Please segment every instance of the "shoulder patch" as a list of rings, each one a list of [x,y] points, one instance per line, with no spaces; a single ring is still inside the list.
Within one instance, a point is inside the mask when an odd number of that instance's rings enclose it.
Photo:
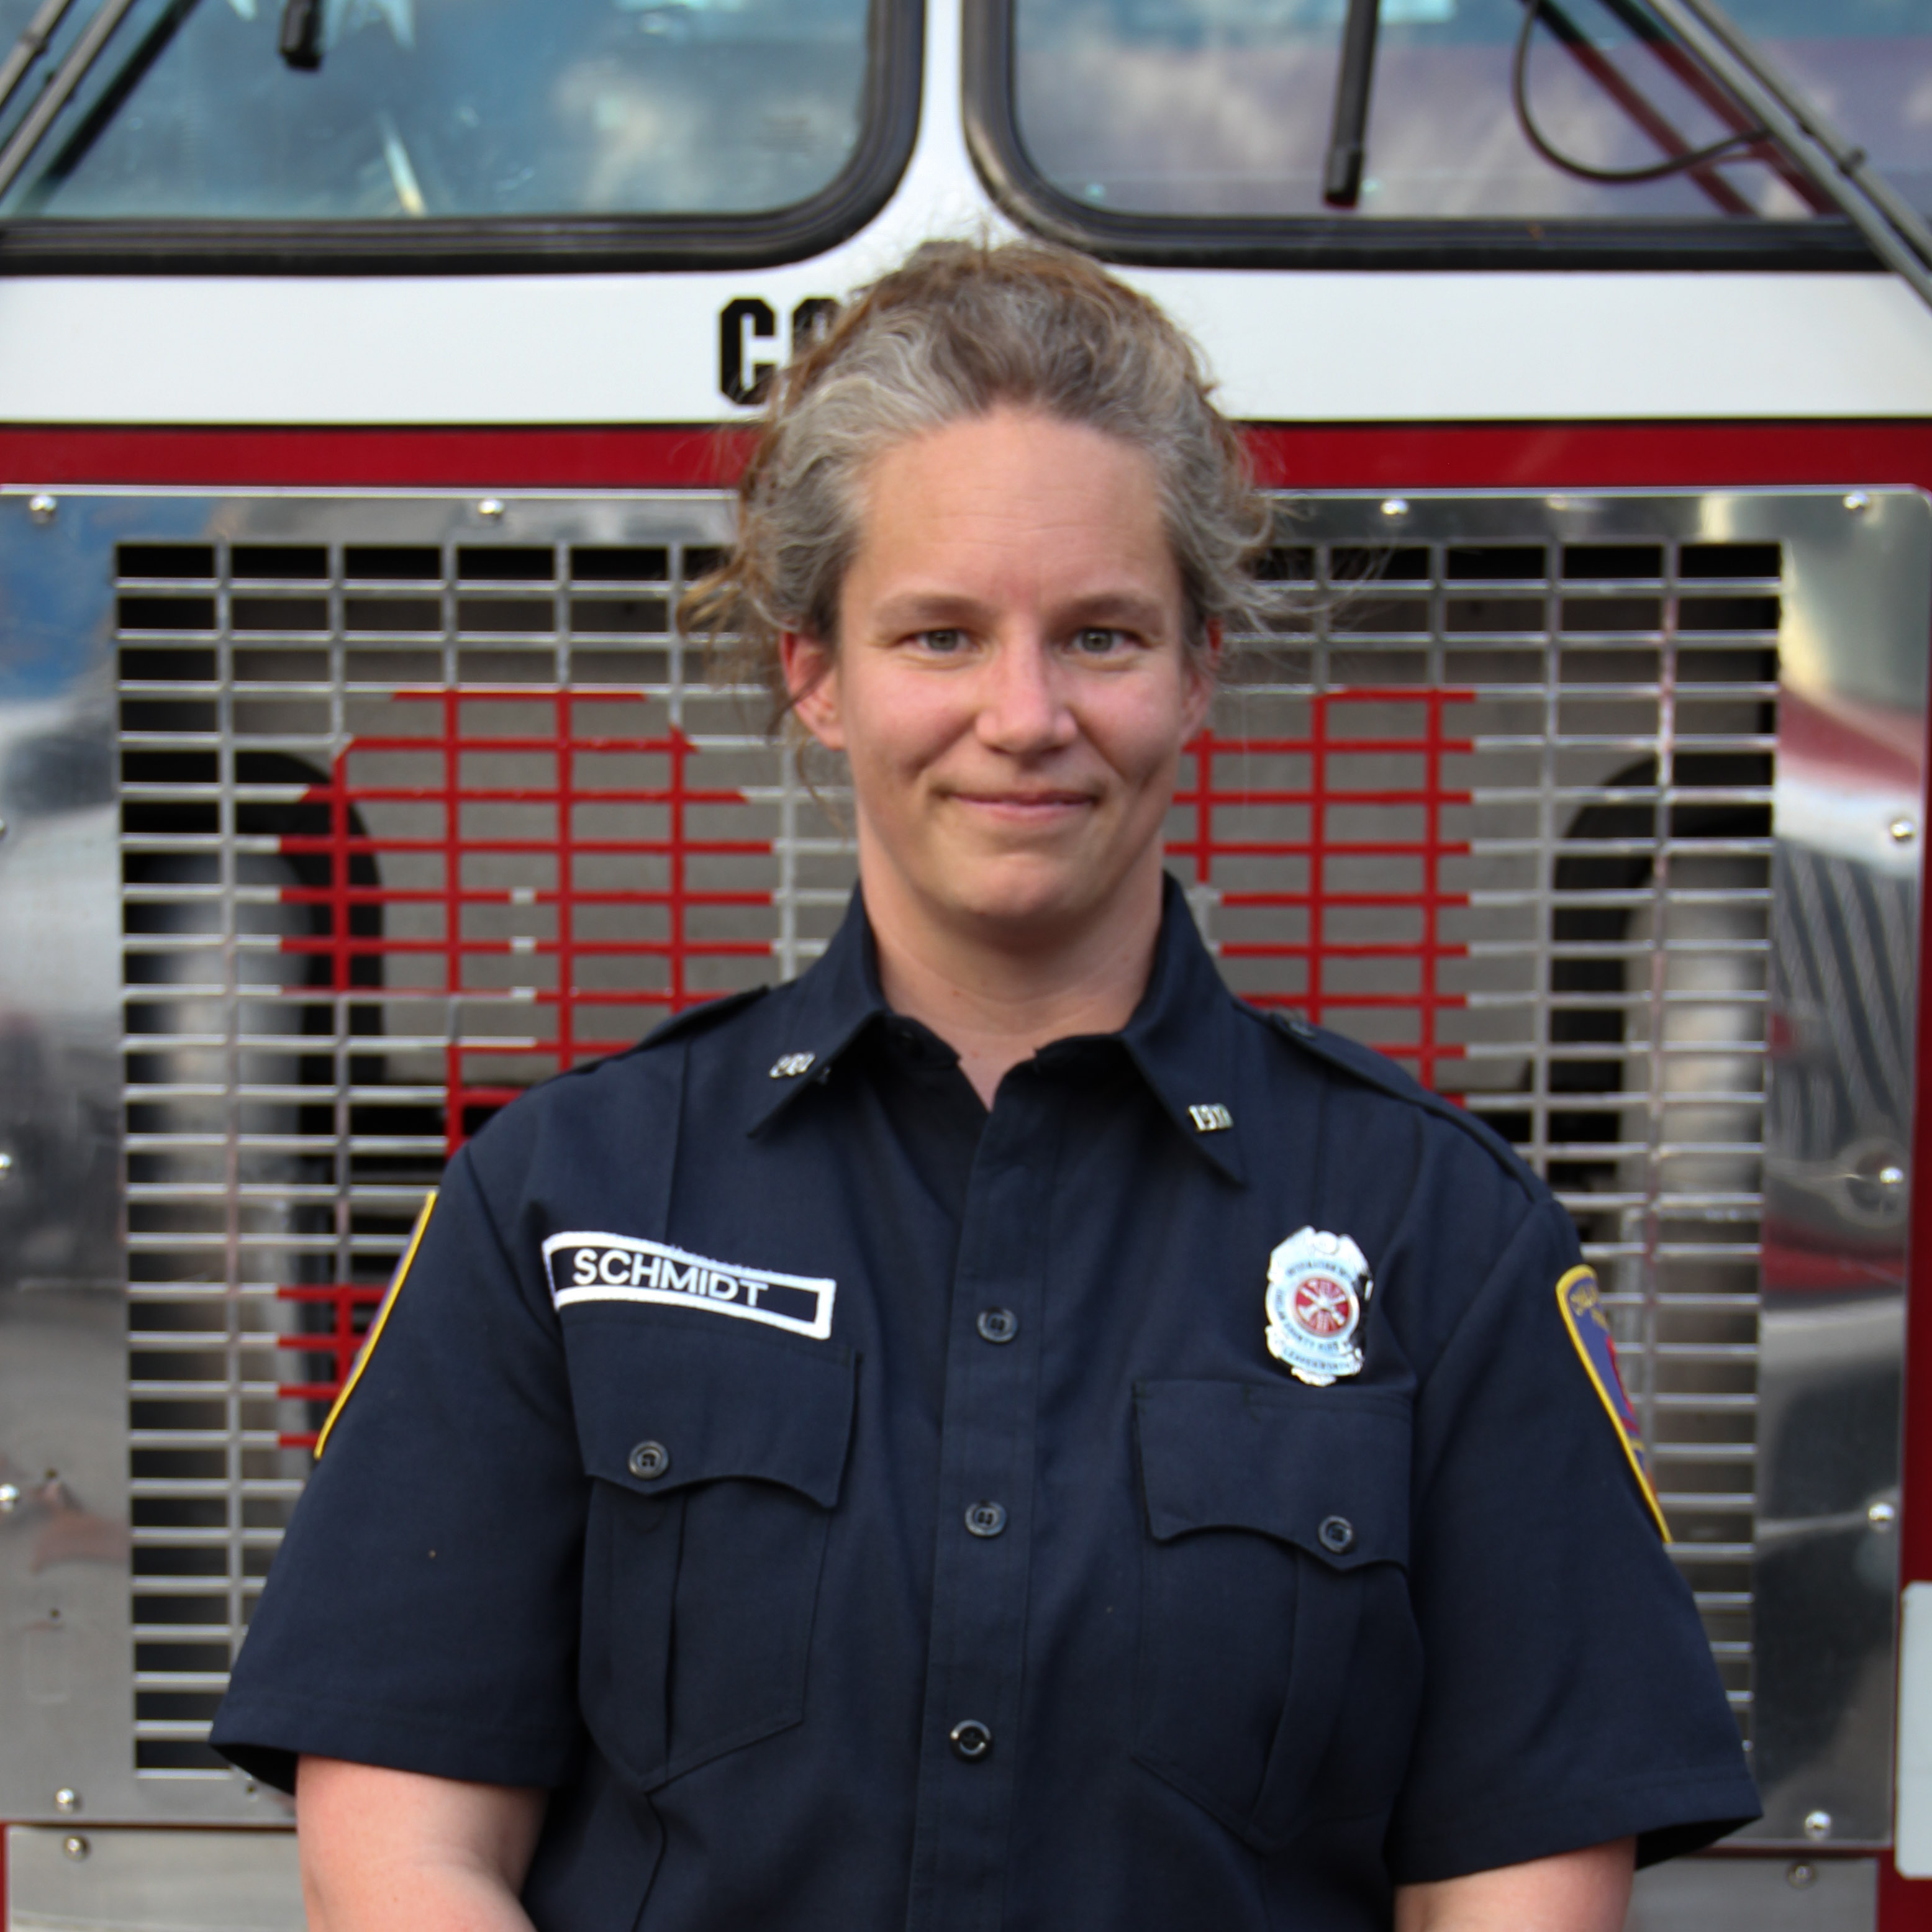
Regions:
[[[1534,1195],[1541,1192],[1540,1184],[1516,1150],[1480,1118],[1426,1088],[1378,1051],[1319,1027],[1297,1014],[1250,1008],[1298,1048],[1328,1065],[1449,1122],[1468,1135]]]
[[[432,1190],[427,1196],[400,1262],[356,1356],[352,1370],[332,1406],[319,1432],[313,1454],[317,1460],[322,1456],[330,1435],[362,1376],[376,1347],[423,1238],[437,1198],[437,1190]]]
[[[1556,1286],[1558,1309],[1578,1355],[1606,1413],[1610,1417],[1645,1502],[1666,1544],[1672,1540],[1660,1502],[1648,1473],[1639,1422],[1618,1371],[1610,1328],[1600,1306],[1600,1293],[1592,1269],[1580,1265],[1563,1274]]]
[[[647,1034],[632,1051],[643,1052],[705,1030],[764,998],[772,988],[761,986],[707,1000],[668,1018]]]

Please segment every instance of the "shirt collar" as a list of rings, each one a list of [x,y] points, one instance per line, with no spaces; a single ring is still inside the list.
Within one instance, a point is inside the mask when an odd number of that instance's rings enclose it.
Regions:
[[[1153,971],[1141,1001],[1120,1036],[1130,1058],[1180,1134],[1226,1174],[1239,1183],[1246,1178],[1232,1105],[1240,1013],[1198,934],[1184,889],[1171,874],[1164,876],[1162,921]]]
[[[1182,886],[1168,875],[1164,878],[1161,924],[1153,970],[1140,1003],[1117,1039],[1178,1132],[1225,1174],[1239,1183],[1246,1178],[1232,1106],[1240,1015],[1198,932]],[[821,957],[794,984],[794,1003],[772,1072],[770,1097],[761,1096],[750,1126],[755,1134],[828,1073],[874,1020],[889,1011],[880,988],[874,944],[860,890],[855,889],[844,918]]]
[[[844,918],[822,955],[794,983],[793,1005],[778,1058],[772,1066],[769,1098],[761,1096],[750,1125],[752,1133],[760,1131],[801,1094],[828,1076],[832,1066],[875,1018],[889,1011],[880,989],[875,946],[859,888],[854,887]]]

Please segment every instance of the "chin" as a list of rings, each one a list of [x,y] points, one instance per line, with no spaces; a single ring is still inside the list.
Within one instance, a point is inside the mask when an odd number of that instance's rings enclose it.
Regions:
[[[955,878],[948,882],[947,897],[958,920],[1016,938],[1036,935],[1042,939],[1059,936],[1092,917],[1108,897],[1090,873],[1055,867],[1050,871],[1028,867],[983,878]]]

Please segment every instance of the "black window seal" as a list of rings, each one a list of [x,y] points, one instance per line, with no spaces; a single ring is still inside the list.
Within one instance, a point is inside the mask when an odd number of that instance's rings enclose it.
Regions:
[[[824,253],[855,235],[886,206],[909,163],[919,129],[925,29],[923,0],[872,0],[860,142],[838,176],[811,198],[776,210],[736,214],[484,216],[375,221],[270,221],[184,219],[17,218],[0,221],[0,275],[408,275],[750,269],[781,266]]]
[[[1013,83],[1013,0],[982,0],[964,8],[964,106],[969,149],[987,191],[1010,218],[1038,235],[1126,266],[1185,268],[1384,270],[1880,271],[1882,266],[1848,220],[1827,216],[1792,222],[1697,218],[1468,218],[1364,220],[1342,216],[1210,217],[1132,214],[1093,207],[1055,188],[1033,166],[1018,135]]]

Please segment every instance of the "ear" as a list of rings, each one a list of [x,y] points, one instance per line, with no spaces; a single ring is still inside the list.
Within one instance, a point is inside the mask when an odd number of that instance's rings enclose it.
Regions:
[[[1223,650],[1223,626],[1217,619],[1209,622],[1204,629],[1202,649],[1186,650],[1184,658],[1185,686],[1183,700],[1184,740],[1191,740],[1206,721],[1216,689]]]
[[[842,723],[839,714],[837,664],[835,653],[821,641],[805,634],[788,631],[780,633],[779,643],[781,664],[794,712],[812,736],[830,750],[844,749]]]

